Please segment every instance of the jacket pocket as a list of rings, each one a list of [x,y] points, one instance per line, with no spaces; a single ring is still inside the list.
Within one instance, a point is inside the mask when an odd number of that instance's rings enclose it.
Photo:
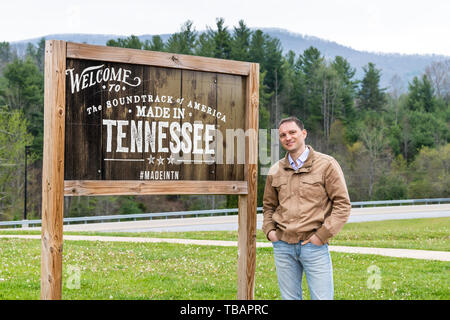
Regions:
[[[285,223],[283,219],[283,217],[280,212],[281,212],[281,207],[279,206],[276,210],[272,216],[272,220],[274,223],[276,228],[279,228],[283,230],[287,228],[286,227]]]
[[[279,187],[283,185],[287,185],[288,179],[288,177],[284,176],[276,176],[278,177],[274,177],[272,181],[272,186],[275,187]]]
[[[300,190],[300,195],[305,198],[320,198],[324,196],[325,194],[325,189],[322,180],[322,176],[318,175],[313,175],[311,176],[306,176],[302,179],[301,183],[302,182]]]
[[[274,177],[272,181],[272,187],[273,187],[277,190],[278,194],[278,199],[280,203],[289,195],[288,186],[288,177],[280,176],[282,177]]]

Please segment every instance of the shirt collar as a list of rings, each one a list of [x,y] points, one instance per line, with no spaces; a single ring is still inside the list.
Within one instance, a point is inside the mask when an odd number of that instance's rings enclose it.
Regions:
[[[293,165],[298,166],[296,165],[301,165],[305,162],[308,157],[309,153],[309,149],[310,148],[306,147],[304,152],[299,156],[295,163],[290,154],[288,154],[288,159],[291,166]]]

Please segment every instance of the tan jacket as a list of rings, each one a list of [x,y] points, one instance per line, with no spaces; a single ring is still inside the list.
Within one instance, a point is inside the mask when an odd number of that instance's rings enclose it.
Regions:
[[[310,152],[303,166],[296,171],[290,165],[287,152],[285,158],[280,160],[270,169],[266,181],[263,202],[263,232],[267,235],[272,230],[276,230],[278,239],[291,243],[297,243],[302,240],[308,240],[314,233],[326,244],[330,238],[336,235],[347,221],[350,214],[351,205],[343,173],[340,166],[333,157],[314,151],[312,147],[308,145]]]

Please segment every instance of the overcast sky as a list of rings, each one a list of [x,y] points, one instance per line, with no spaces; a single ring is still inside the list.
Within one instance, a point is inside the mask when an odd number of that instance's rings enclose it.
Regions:
[[[411,53],[428,53],[441,54],[450,56],[450,1],[446,0],[260,0],[256,1],[250,0],[117,0],[0,0],[0,41],[14,41],[34,38],[57,33],[75,33],[133,35],[171,33],[179,31],[181,24],[187,20],[193,21],[196,31],[205,30],[206,26],[215,27],[216,17],[223,17],[230,31],[242,18],[248,27],[271,27],[287,29],[292,32],[326,39],[360,50],[380,52]]]

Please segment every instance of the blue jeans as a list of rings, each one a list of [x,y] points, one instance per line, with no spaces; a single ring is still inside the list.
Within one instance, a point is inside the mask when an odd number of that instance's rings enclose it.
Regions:
[[[333,300],[333,278],[332,263],[327,244],[321,246],[317,246],[311,243],[302,246],[301,243],[289,244],[281,240],[273,243],[273,248],[279,286],[281,294],[283,300],[302,300],[302,286],[303,270],[305,274],[312,300]]]

